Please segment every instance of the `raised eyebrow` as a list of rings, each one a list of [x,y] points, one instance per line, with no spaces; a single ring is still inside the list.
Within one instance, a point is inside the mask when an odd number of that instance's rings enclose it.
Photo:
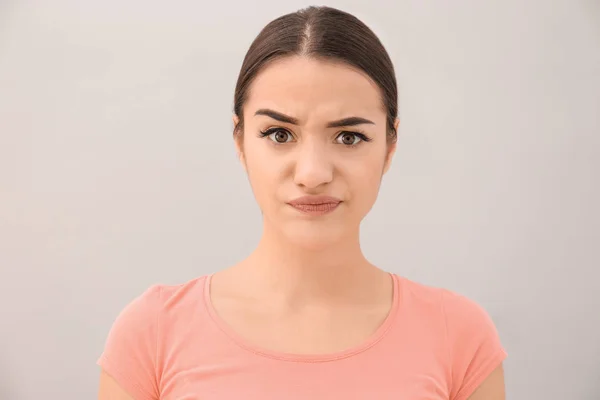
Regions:
[[[333,121],[327,124],[328,129],[329,128],[349,126],[354,126],[364,124],[376,124],[372,121],[361,117],[348,117],[335,121]]]
[[[255,112],[255,115],[260,115],[267,116],[278,121],[294,125],[298,125],[299,122],[297,118],[292,117],[271,109],[260,109]],[[364,124],[370,124],[374,125],[374,122],[365,118],[359,117],[348,117],[342,119],[330,122],[327,124],[327,128],[331,128],[349,126],[354,126]]]

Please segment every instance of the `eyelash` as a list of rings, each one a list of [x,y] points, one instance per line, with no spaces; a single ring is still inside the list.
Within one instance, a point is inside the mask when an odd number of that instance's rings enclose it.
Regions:
[[[336,138],[344,134],[351,134],[359,138],[360,140],[357,144],[343,145],[346,147],[354,147],[358,146],[362,142],[370,142],[371,138],[367,136],[363,133],[355,131],[341,131],[336,137]],[[292,136],[293,136],[287,129],[276,127],[272,127],[260,132],[258,136],[261,138],[265,138],[278,131],[283,131]],[[281,145],[286,143],[279,143],[272,141],[277,145]]]

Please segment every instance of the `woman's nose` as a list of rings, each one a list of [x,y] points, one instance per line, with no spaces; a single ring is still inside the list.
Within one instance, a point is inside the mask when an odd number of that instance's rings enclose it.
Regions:
[[[327,156],[327,153],[323,147],[314,143],[306,143],[298,151],[296,155],[294,177],[294,182],[298,185],[309,189],[313,189],[332,181],[333,177],[333,167],[331,162]]]

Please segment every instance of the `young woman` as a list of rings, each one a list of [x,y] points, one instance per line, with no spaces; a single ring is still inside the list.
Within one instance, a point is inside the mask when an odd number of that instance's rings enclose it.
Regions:
[[[396,147],[397,117],[397,88],[392,62],[376,35],[354,16],[329,7],[313,7],[280,17],[267,25],[253,42],[243,62],[234,97],[234,143],[263,215],[263,235],[255,251],[234,267],[175,286],[160,285],[152,287],[126,307],[115,322],[98,363],[102,368],[99,399],[204,399],[208,400],[251,399],[504,400],[503,361],[506,355],[490,317],[476,303],[450,291],[421,285],[377,268],[364,258],[359,243],[359,224],[375,202],[383,175],[389,167]]]

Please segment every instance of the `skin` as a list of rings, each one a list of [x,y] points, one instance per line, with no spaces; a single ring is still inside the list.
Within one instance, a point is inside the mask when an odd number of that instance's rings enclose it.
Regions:
[[[211,301],[221,317],[246,340],[258,346],[289,353],[325,353],[344,349],[360,343],[377,329],[389,312],[392,296],[392,285],[389,275],[369,263],[362,254],[359,242],[359,224],[375,202],[383,175],[389,167],[395,146],[386,139],[386,117],[378,87],[362,73],[346,66],[299,57],[278,60],[264,69],[256,78],[244,109],[244,131],[236,135],[236,150],[263,215],[263,233],[257,248],[245,261],[212,277]],[[333,213],[319,217],[308,217],[289,206],[287,202],[304,195],[330,195],[343,201]],[[327,127],[333,122],[350,117],[358,117],[371,122],[353,126]],[[270,137],[259,137],[260,132],[276,127],[286,138],[285,143],[277,143]],[[283,122],[272,116],[260,114],[259,110],[271,110],[295,119],[295,123]],[[342,140],[345,134],[355,146],[344,145]],[[368,136],[369,141],[362,141],[352,131]],[[315,330],[313,326],[323,326],[327,329]],[[234,116],[236,127],[240,120]]]
[[[244,129],[235,136],[236,150],[263,216],[263,232],[256,250],[240,263],[213,275],[211,286],[211,301],[219,316],[244,340],[264,349],[297,354],[314,354],[341,351],[362,342],[380,326],[391,308],[392,284],[388,274],[367,261],[360,248],[359,235],[360,223],[375,203],[383,176],[389,168],[396,146],[386,137],[386,117],[379,88],[362,72],[342,64],[300,57],[291,57],[274,62],[262,70],[253,83],[244,110]],[[289,206],[287,202],[304,195],[330,195],[343,201],[332,213],[322,216],[307,216]],[[471,396],[470,400],[504,400],[504,378],[501,365]],[[109,375],[102,371],[99,399],[131,399]],[[330,127],[331,122],[357,116],[371,123]],[[272,128],[270,136],[261,137],[260,133]],[[295,120],[282,122],[282,114]],[[238,127],[239,117],[233,116],[234,125]],[[370,140],[360,140],[363,134]]]

